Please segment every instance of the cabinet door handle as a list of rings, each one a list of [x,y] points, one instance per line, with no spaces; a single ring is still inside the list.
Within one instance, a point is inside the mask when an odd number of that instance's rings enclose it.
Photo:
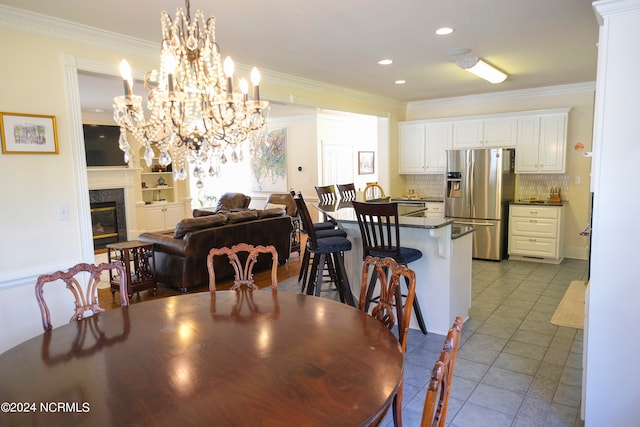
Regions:
[[[536,211],[530,211],[530,214],[532,215],[536,215],[540,212]]]
[[[531,242],[535,242],[538,240],[530,238],[529,241]]]
[[[535,219],[530,219],[530,222],[532,223],[536,223],[539,222]]]

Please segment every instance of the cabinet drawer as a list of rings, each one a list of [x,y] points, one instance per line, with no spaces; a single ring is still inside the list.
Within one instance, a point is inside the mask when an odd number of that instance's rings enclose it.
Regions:
[[[541,218],[558,218],[560,210],[560,208],[554,207],[529,206],[517,205],[512,205],[510,208],[510,212],[512,216],[520,217]]]
[[[546,258],[557,258],[558,254],[557,249],[558,247],[556,239],[532,237],[517,236],[511,235],[509,243],[509,255],[517,255]]]
[[[554,239],[558,237],[558,219],[539,218],[512,217],[510,224],[510,230],[512,235],[523,235],[529,237],[541,237]]]

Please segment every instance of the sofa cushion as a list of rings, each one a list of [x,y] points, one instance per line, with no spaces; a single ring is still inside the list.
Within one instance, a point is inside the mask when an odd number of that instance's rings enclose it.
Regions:
[[[210,228],[224,224],[226,221],[226,216],[221,214],[216,214],[194,218],[186,218],[181,220],[177,225],[174,231],[174,238],[178,239],[182,239],[187,233],[201,229]]]
[[[194,209],[192,214],[194,218],[205,216],[208,216],[216,214],[216,211],[212,209],[211,210],[207,209]]]
[[[246,211],[229,212],[226,217],[227,219],[227,224],[230,224],[244,222],[254,220],[258,218],[258,215],[256,211],[248,210]]]
[[[286,212],[284,208],[266,208],[268,209],[260,210],[256,210],[256,211],[258,215],[258,219],[259,219],[282,216],[286,214]]]

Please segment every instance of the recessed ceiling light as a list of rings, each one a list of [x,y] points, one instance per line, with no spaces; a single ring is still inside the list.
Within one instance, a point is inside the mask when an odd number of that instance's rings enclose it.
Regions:
[[[455,31],[453,30],[455,29],[448,27],[443,27],[436,29],[435,34],[440,35],[448,35]]]
[[[406,81],[404,80],[396,80],[395,83],[397,85],[401,85],[406,83]]]
[[[449,56],[465,55],[471,51],[471,49],[465,48],[454,48],[446,51],[445,54]]]
[[[389,59],[383,59],[376,62],[380,65],[389,65],[393,63],[393,60]]]

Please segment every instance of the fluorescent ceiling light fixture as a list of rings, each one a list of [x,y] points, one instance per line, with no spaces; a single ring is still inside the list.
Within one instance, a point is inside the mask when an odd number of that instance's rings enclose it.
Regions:
[[[393,63],[393,60],[389,59],[382,59],[377,62],[377,64],[382,65],[389,65]]]
[[[495,68],[478,57],[471,57],[469,58],[464,58],[456,61],[456,64],[460,67],[494,84],[503,82],[508,77],[505,73]]]
[[[442,27],[437,29],[436,28],[435,34],[438,35],[448,35],[452,33],[453,33],[454,29],[449,27]]]
[[[397,85],[401,85],[406,83],[406,80],[396,80],[395,83]]]

